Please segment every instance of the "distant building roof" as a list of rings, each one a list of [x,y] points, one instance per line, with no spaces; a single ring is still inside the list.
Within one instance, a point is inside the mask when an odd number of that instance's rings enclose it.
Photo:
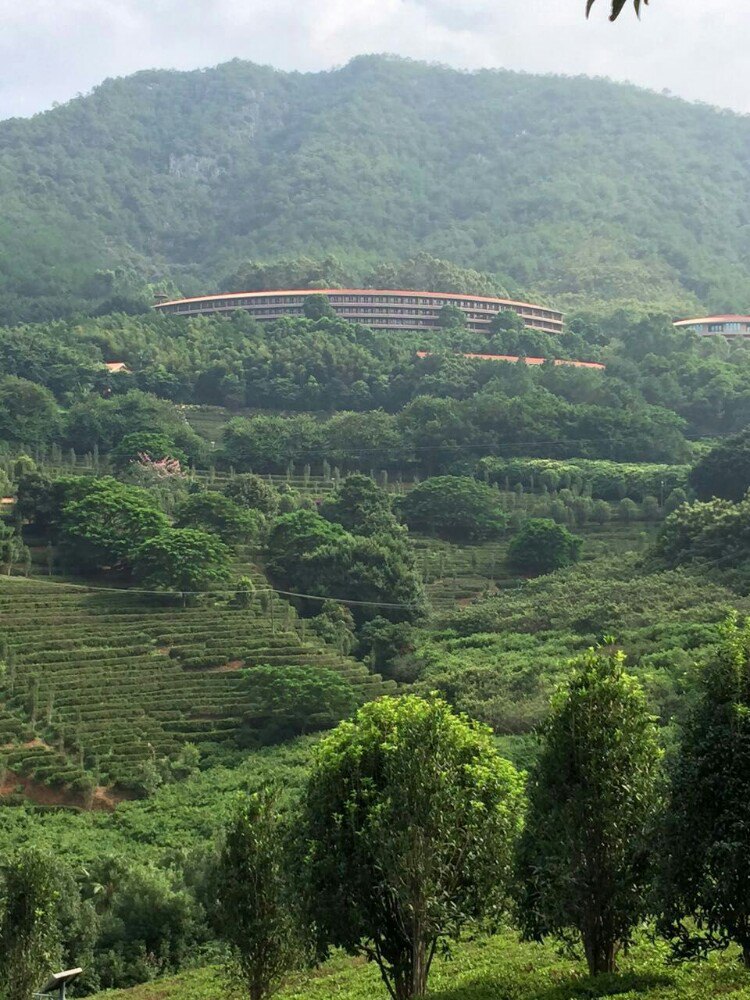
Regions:
[[[301,296],[308,297],[316,295],[333,296],[347,294],[378,296],[400,296],[445,299],[463,299],[542,309],[561,315],[551,307],[503,297],[479,295],[462,292],[435,292],[410,289],[411,290],[360,288],[330,288],[324,289],[308,288],[306,289],[272,289],[212,294],[159,302],[158,306],[168,306],[183,303],[206,301],[212,299],[227,299],[249,297],[282,296]]]
[[[695,325],[711,324],[716,323],[739,322],[750,323],[750,315],[728,314],[688,319],[676,321],[673,325],[677,327],[687,327]]]
[[[131,371],[125,362],[118,361],[120,362],[105,362],[104,365],[111,374],[118,373],[131,374]]]
[[[516,363],[522,360],[526,365],[539,366],[545,364],[548,360],[552,360],[555,366],[566,366],[599,370],[605,370],[606,366],[600,363],[563,359],[549,359],[533,357],[525,357],[505,355],[472,353],[463,353],[458,356],[473,360],[502,361]],[[418,351],[416,357],[423,358],[432,356],[434,352]]]

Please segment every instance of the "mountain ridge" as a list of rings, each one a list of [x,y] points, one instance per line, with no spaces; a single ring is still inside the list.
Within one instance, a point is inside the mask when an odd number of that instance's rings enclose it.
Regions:
[[[89,94],[27,119],[0,122],[0,320],[44,318],[147,282],[167,280],[184,292],[220,290],[222,278],[247,260],[335,254],[356,274],[381,261],[398,261],[423,251],[497,276],[501,285],[565,305],[635,301],[677,312],[693,308],[744,309],[750,300],[750,118],[600,79],[523,74],[505,70],[462,71],[393,57],[361,56],[337,70],[314,73],[285,72],[237,60],[203,71],[148,70],[102,83]]]

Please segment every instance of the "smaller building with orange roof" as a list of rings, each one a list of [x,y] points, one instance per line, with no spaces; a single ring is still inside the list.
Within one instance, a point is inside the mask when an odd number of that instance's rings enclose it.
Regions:
[[[512,363],[522,362],[531,366],[540,366],[550,361],[555,366],[566,366],[604,371],[606,366],[600,363],[565,359],[549,359],[533,357],[475,353],[462,353],[455,356],[463,357],[471,360],[492,361],[500,361]],[[419,351],[415,353],[420,359],[433,356],[433,352]]]

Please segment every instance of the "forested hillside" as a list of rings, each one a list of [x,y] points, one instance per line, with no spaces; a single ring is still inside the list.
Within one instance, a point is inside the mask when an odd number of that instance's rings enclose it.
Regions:
[[[422,250],[495,275],[497,288],[549,298],[560,304],[637,300],[678,313],[700,307],[746,309],[750,291],[747,263],[750,246],[750,124],[743,118],[604,81],[533,76],[500,71],[464,72],[384,57],[360,57],[338,71],[315,74],[284,73],[238,61],[202,72],[153,71],[103,83],[93,93],[30,119],[0,124],[0,320],[40,319],[142,292],[145,283],[166,282],[171,290],[193,291],[221,286],[248,261],[335,253],[348,276],[364,280],[383,261],[398,262]]]
[[[24,1000],[54,965],[85,968],[76,997],[180,974],[132,996],[226,997],[227,981],[216,966],[258,948],[273,955],[259,998],[281,982],[283,997],[386,997],[376,975],[341,958],[309,972],[334,947],[364,957],[383,928],[396,927],[393,965],[411,961],[412,945],[395,923],[364,912],[360,900],[410,900],[390,887],[435,885],[433,929],[417,941],[421,955],[438,954],[463,931],[474,943],[456,946],[456,964],[436,963],[429,990],[451,1000],[500,995],[560,1000],[618,992],[653,1000],[747,992],[748,977],[732,962],[750,936],[732,922],[749,892],[735,871],[747,858],[749,630],[736,620],[750,610],[750,403],[748,346],[677,329],[664,317],[620,309],[608,316],[569,315],[565,333],[554,337],[507,320],[476,334],[461,321],[421,333],[378,331],[331,316],[283,317],[264,326],[242,311],[226,317],[115,313],[0,328],[0,850],[0,979],[19,968],[28,978],[7,1000]],[[620,846],[603,874],[626,888],[614,898],[619,935],[586,962],[554,959],[554,943],[586,943],[587,928],[567,887],[578,885],[578,858],[598,858],[598,816]],[[483,353],[599,360],[595,369],[482,360]],[[730,955],[677,970],[664,962],[730,947]],[[5,940],[50,942],[35,966]],[[713,858],[723,858],[726,815],[738,864],[714,870]],[[16,903],[35,889],[43,901],[19,923]],[[434,882],[409,869],[420,852],[436,864]],[[573,826],[554,838],[543,829],[550,814]],[[562,712],[568,700],[591,727],[570,726]],[[425,994],[422,984],[391,995],[406,1000]],[[257,921],[258,884],[271,906]],[[559,806],[580,801],[585,823]],[[514,932],[548,946],[515,943]],[[369,870],[393,881],[367,884]],[[269,875],[254,879],[254,857]],[[544,909],[527,904],[542,889]]]

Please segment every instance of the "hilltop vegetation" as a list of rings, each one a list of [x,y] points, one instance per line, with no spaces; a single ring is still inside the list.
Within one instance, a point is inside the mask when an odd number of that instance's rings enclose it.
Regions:
[[[745,150],[750,126],[744,118],[600,80],[537,77],[503,71],[467,73],[386,57],[366,56],[336,71],[314,74],[285,73],[239,61],[196,72],[150,71],[101,84],[93,93],[28,120],[11,120],[0,125],[1,163],[0,289],[3,321],[48,317],[84,305],[101,309],[140,295],[148,283],[187,292],[234,284],[237,275],[261,275],[256,263],[306,255],[337,254],[340,264],[325,276],[388,283],[397,273],[377,266],[398,263],[422,251],[489,274],[492,287],[570,302],[640,302],[675,312],[746,307],[748,299],[746,206],[750,177]]]
[[[59,915],[61,953],[89,970],[78,991],[132,985],[226,957],[226,938],[241,948],[248,934],[230,934],[232,913],[218,921],[215,879],[223,829],[233,822],[233,856],[277,872],[266,901],[287,934],[286,865],[279,838],[305,796],[318,736],[385,694],[437,695],[478,722],[482,752],[468,771],[506,777],[468,789],[457,783],[439,811],[428,797],[419,805],[435,836],[462,830],[490,867],[460,875],[467,892],[455,896],[450,843],[427,853],[445,890],[431,910],[434,943],[466,928],[475,937],[504,912],[523,783],[514,770],[535,768],[551,696],[570,679],[573,659],[622,668],[623,654],[651,742],[672,761],[701,692],[703,671],[720,656],[728,615],[748,610],[747,486],[748,346],[698,338],[658,316],[573,317],[560,339],[501,325],[479,336],[457,323],[424,335],[377,332],[324,315],[319,319],[285,317],[264,327],[244,315],[193,318],[122,313],[0,329],[0,613],[0,844],[10,857],[0,883],[27,869],[21,847],[29,841],[55,853],[38,870],[60,869],[76,912]],[[725,967],[680,974],[662,970],[660,951],[646,949],[622,974],[640,993],[741,985]],[[369,786],[342,805],[341,790],[363,772],[358,763],[346,780],[323,778],[308,826],[334,846],[344,843],[323,806],[336,802],[335,815],[368,814]],[[405,844],[413,828],[408,797],[384,825],[371,813],[368,871],[388,869],[394,830]],[[550,983],[493,959],[481,985],[471,980],[477,947],[467,949],[466,990],[543,990]],[[459,355],[488,348],[601,359],[598,370],[480,361]],[[314,995],[334,982],[355,997],[373,990],[371,975],[337,960],[331,977],[291,979],[286,995]],[[332,941],[358,952],[374,926],[360,898],[356,928],[338,910],[317,942],[320,959]],[[501,844],[465,804],[477,792],[504,816],[504,787],[514,802]],[[223,871],[244,928],[263,935],[242,877]],[[340,899],[339,865],[321,848],[316,879],[322,893]],[[624,925],[624,940],[654,918],[638,868],[638,898]],[[394,802],[404,793],[397,783],[429,741],[416,730],[392,773]],[[549,974],[566,996],[583,981],[579,969],[556,965]],[[284,787],[264,813],[251,804],[259,783]],[[174,986],[212,996],[213,972]],[[570,933],[555,913],[532,933]],[[399,942],[389,961],[395,978],[407,976]],[[670,902],[670,934],[682,931],[678,897]],[[355,858],[347,876],[352,884],[371,885]],[[421,702],[414,698],[381,704],[396,715]],[[423,759],[408,787],[418,791],[430,760]],[[692,502],[717,490],[736,500]],[[384,741],[378,740],[362,757],[375,760]],[[259,815],[266,833],[251,841]],[[274,978],[287,971],[284,948]]]

